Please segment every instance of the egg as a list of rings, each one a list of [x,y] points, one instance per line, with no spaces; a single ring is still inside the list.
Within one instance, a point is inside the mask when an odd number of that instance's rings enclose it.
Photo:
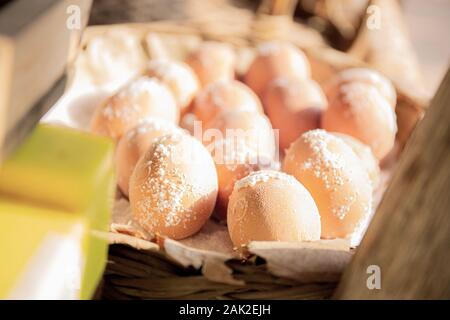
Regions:
[[[159,59],[150,61],[146,73],[148,76],[156,78],[169,87],[173,94],[182,115],[186,113],[189,108],[191,103],[200,87],[200,85],[196,75],[192,69],[186,64],[182,62]]]
[[[91,124],[91,131],[97,134],[109,137],[116,141],[127,131],[139,124],[140,122],[150,118],[159,118],[176,124],[179,120],[179,110],[172,94],[166,86],[156,79],[147,77],[140,77],[121,89],[119,92],[108,99],[96,109]]]
[[[276,78],[280,77],[309,78],[311,73],[309,62],[303,52],[292,44],[277,41],[263,43],[257,48],[256,56],[250,66],[244,77],[244,82],[261,98],[269,83]]]
[[[197,96],[193,105],[193,112],[199,120],[206,124],[221,113],[228,111],[251,111],[259,113],[264,113],[259,99],[251,89],[241,82],[233,80],[234,81],[217,81],[206,86]]]
[[[124,195],[128,196],[129,182],[132,173],[139,159],[150,146],[155,139],[164,135],[177,132],[182,133],[182,130],[173,124],[159,119],[149,119],[130,130],[126,132],[118,142],[116,150],[116,173],[118,185]]]
[[[313,130],[303,134],[298,140],[294,142],[288,150],[283,163],[283,171],[294,176],[310,192],[316,203],[321,217],[321,237],[326,239],[341,238],[350,238],[366,221],[371,211],[372,195],[372,186],[368,175],[359,158],[343,140],[323,130]]]
[[[334,90],[338,86],[348,83],[357,82],[361,82],[369,84],[375,87],[378,91],[389,103],[391,107],[395,109],[397,97],[396,91],[391,81],[382,75],[378,72],[374,70],[366,68],[351,68],[342,71],[335,76],[330,82],[325,85],[326,90]]]
[[[193,137],[185,134],[169,134],[156,139],[138,162],[130,180],[129,196],[133,217],[148,233],[176,239],[183,239],[197,233],[207,221],[212,213],[216,202],[218,186],[216,170],[211,156],[202,144]]]
[[[218,196],[215,211],[215,217],[220,220],[226,220],[227,210],[229,198],[233,189],[235,182],[253,172],[265,169],[278,169],[278,163],[271,159],[255,154],[242,140],[238,143],[225,139],[215,142],[212,154],[216,167],[218,179]]]
[[[319,240],[321,232],[320,216],[316,205],[311,195],[306,188],[293,177],[283,173],[269,170],[255,172],[236,182],[229,200],[227,215],[227,223],[230,236],[233,243],[238,248],[246,245],[252,241],[312,241]]]
[[[354,137],[371,147],[372,151],[379,160],[383,159],[390,151],[394,146],[397,129],[396,114],[389,102],[379,91],[376,87],[369,83],[357,81],[338,85],[331,90],[327,90],[327,95],[329,104],[327,109],[323,112],[321,120],[321,127],[327,131],[343,133]]]
[[[195,115],[196,114],[190,113],[192,112],[187,112],[181,117],[180,122],[180,127],[188,132],[192,135],[195,135],[195,129],[196,125],[199,121]]]
[[[224,139],[229,139],[238,143],[243,140],[249,148],[259,155],[264,155],[269,158],[274,158],[278,156],[278,150],[276,142],[277,135],[272,128],[271,123],[265,115],[257,113],[245,111],[229,111],[221,114],[212,121],[211,121],[204,127],[203,138],[204,145],[210,145],[219,140]]]
[[[286,149],[303,133],[320,127],[320,118],[322,111],[327,107],[327,100],[320,86],[314,80],[282,77],[276,79],[269,84],[263,99],[264,107],[269,118],[274,128],[279,130],[279,145],[282,150]]]
[[[223,43],[208,41],[201,44],[195,51],[190,54],[186,60],[187,64],[194,70],[200,82],[201,86],[205,86],[211,83],[222,80],[232,80],[235,76],[235,70],[236,58],[235,53],[229,45]]]
[[[341,139],[350,147],[359,158],[361,163],[366,170],[369,176],[371,182],[374,189],[379,185],[380,179],[380,172],[379,161],[378,161],[369,147],[358,140],[350,136],[344,134],[336,133],[331,133]]]

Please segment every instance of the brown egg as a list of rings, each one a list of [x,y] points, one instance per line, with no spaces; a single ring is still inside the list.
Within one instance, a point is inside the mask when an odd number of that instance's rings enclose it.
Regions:
[[[273,158],[277,156],[276,135],[269,120],[265,115],[257,113],[245,111],[234,111],[222,113],[204,127],[203,138],[204,145],[210,145],[216,141],[223,139],[229,139],[238,143],[240,140],[245,141],[246,145],[258,155],[264,155],[269,158]]]
[[[337,86],[332,90],[327,90],[329,106],[324,112],[321,119],[321,127],[327,131],[343,133],[352,136],[356,138],[365,144],[369,145],[377,158],[381,160],[387,155],[394,145],[397,130],[396,115],[388,100],[381,95],[376,87],[368,83],[355,81]]]
[[[264,95],[263,101],[265,109],[274,129],[279,129],[279,142],[281,150],[285,150],[303,133],[320,127],[320,118],[322,111],[327,107],[327,100],[319,85],[314,81],[309,79],[287,78],[284,77],[276,79],[270,83]]]
[[[345,84],[357,82],[361,82],[369,84],[375,87],[384,98],[388,101],[391,106],[395,109],[396,103],[397,98],[396,91],[391,81],[379,73],[377,71],[365,68],[351,68],[340,72],[325,86],[327,91],[330,90],[335,90],[335,87]]]
[[[372,189],[370,180],[367,173],[360,160],[348,145],[342,140],[322,130],[313,130],[304,134],[290,146],[283,163],[283,171],[296,177],[309,191],[317,204],[321,218],[322,238],[344,238],[352,236],[365,222],[371,210],[372,196]]]
[[[195,133],[195,126],[198,121],[199,121],[196,116],[192,113],[188,112],[181,117],[180,122],[180,127],[188,132],[192,135],[196,134]]]
[[[186,113],[191,103],[200,87],[200,85],[196,75],[192,69],[186,64],[182,62],[159,59],[150,61],[150,62],[146,73],[150,76],[158,79],[169,87],[173,94],[182,114]]]
[[[156,79],[147,77],[140,77],[122,89],[116,94],[107,100],[96,109],[91,125],[92,132],[118,140],[127,131],[138,125],[141,121],[151,118],[160,118],[176,124],[179,120],[179,110],[172,94],[168,88]]]
[[[191,136],[184,134],[172,134],[157,138],[137,164],[130,181],[130,202],[134,218],[149,234],[156,234],[174,239],[182,239],[190,236],[199,231],[209,218],[213,211],[216,200],[218,187],[216,170],[211,156],[202,144]]]
[[[233,189],[235,182],[253,172],[265,169],[271,169],[275,170],[279,169],[278,163],[264,156],[258,156],[246,145],[244,141],[240,140],[241,144],[225,139],[217,141],[214,145],[214,149],[212,153],[217,172],[219,189],[215,212],[215,216],[220,220],[226,220],[228,201]]]
[[[309,77],[311,72],[309,63],[303,52],[292,44],[281,42],[268,42],[258,46],[256,56],[249,68],[245,76],[245,82],[258,96],[262,97],[264,91],[269,83],[274,79],[280,77],[291,77],[304,79]]]
[[[182,133],[182,130],[171,123],[160,119],[151,119],[144,122],[132,129],[126,132],[119,141],[116,151],[116,173],[118,185],[124,195],[128,196],[129,181],[133,171],[139,159],[151,145],[156,138],[172,133]]]
[[[222,80],[232,80],[235,76],[235,65],[236,61],[235,53],[231,47],[224,43],[214,42],[203,42],[197,50],[190,54],[186,61],[189,66],[194,70],[202,86],[205,86],[211,83]]]
[[[228,228],[232,242],[237,248],[246,245],[252,241],[312,241],[319,240],[321,231],[320,218],[316,204],[307,189],[293,177],[283,173],[274,171],[257,171],[238,181],[235,185],[229,201],[227,217]]]
[[[358,140],[348,135],[337,133],[331,133],[335,136],[342,139],[345,143],[351,147],[351,148],[359,158],[362,164],[365,168],[368,174],[372,184],[373,190],[378,186],[380,179],[380,169],[378,161],[369,147]]]
[[[200,91],[195,100],[193,106],[193,112],[199,120],[206,124],[220,114],[226,111],[251,111],[260,113],[264,112],[258,97],[244,84],[238,81],[232,80],[234,81],[219,81],[210,84]]]

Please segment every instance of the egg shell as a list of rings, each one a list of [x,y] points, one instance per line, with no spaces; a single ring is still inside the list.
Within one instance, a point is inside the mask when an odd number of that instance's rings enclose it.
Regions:
[[[186,64],[182,62],[162,59],[151,60],[148,65],[146,73],[148,76],[156,78],[169,87],[174,96],[178,106],[182,115],[186,113],[189,108],[192,101],[200,88],[200,84],[194,71]]]
[[[326,109],[327,103],[326,97],[318,84],[314,80],[282,77],[276,79],[270,83],[264,95],[263,101],[266,112],[274,128],[279,130],[279,143],[281,150],[285,150],[303,133],[320,127],[320,119],[322,111]]]
[[[199,120],[206,124],[221,113],[228,111],[251,111],[260,113],[264,113],[260,100],[253,91],[244,84],[238,81],[234,80],[232,81],[218,81],[210,84],[198,93],[193,105],[193,112]]]
[[[332,132],[337,132],[353,136],[365,144],[369,145],[376,157],[380,160],[384,158],[394,146],[397,131],[396,114],[389,103],[379,92],[377,88],[370,84],[362,82],[353,82],[338,86],[333,90],[328,92],[328,108],[323,112],[321,120],[321,127],[326,130]]]
[[[140,77],[121,89],[119,92],[108,99],[96,109],[91,124],[91,131],[97,134],[109,137],[116,141],[127,131],[139,124],[140,122],[150,118],[159,118],[177,124],[179,120],[179,109],[173,96],[169,89],[157,79],[146,77]]]
[[[224,139],[230,139],[240,144],[240,140],[245,141],[246,145],[258,155],[264,155],[269,158],[273,159],[277,157],[278,153],[277,142],[277,134],[272,128],[270,121],[265,115],[257,113],[245,111],[234,111],[222,113],[204,127],[203,138],[204,145],[210,145],[219,140]]]
[[[283,163],[283,171],[292,175],[308,189],[316,203],[321,217],[321,237],[327,239],[351,237],[365,222],[371,212],[372,194],[371,182],[365,169],[356,155],[344,141],[322,130],[313,130],[304,134],[290,146]]]
[[[368,174],[374,189],[379,185],[380,179],[380,169],[379,162],[374,155],[369,146],[365,145],[360,141],[348,135],[337,133],[331,133],[341,139],[348,145],[349,145],[358,157],[360,159],[361,163],[365,168]]]
[[[366,68],[352,68],[341,71],[331,80],[325,86],[326,91],[330,90],[334,90],[335,87],[350,83],[357,82],[362,82],[374,86],[379,92],[389,103],[391,107],[395,109],[397,98],[396,90],[391,81],[378,72],[374,70]]]
[[[218,196],[215,211],[215,217],[220,220],[226,220],[227,210],[229,198],[237,181],[253,172],[263,170],[271,169],[276,170],[280,168],[277,162],[264,156],[258,156],[244,143],[237,144],[225,139],[216,142],[212,154],[216,167],[218,179],[218,187],[219,185]]]
[[[125,133],[119,141],[116,150],[116,173],[118,185],[124,195],[128,197],[129,181],[138,160],[150,146],[155,139],[164,135],[171,133],[181,132],[181,129],[171,123],[158,119],[150,119],[142,123]]]
[[[207,221],[212,213],[215,205],[218,187],[217,176],[213,160],[208,152],[200,142],[191,136],[184,134],[172,134],[158,138],[139,161],[134,170],[130,182],[130,202],[134,219],[149,233],[176,239],[182,239],[197,233]]]
[[[320,218],[316,204],[308,191],[293,177],[280,172],[264,170],[252,173],[236,183],[229,201],[227,216],[228,228],[232,242],[237,247],[245,246],[252,241],[314,241],[319,239],[321,231]]]
[[[258,96],[262,97],[265,90],[270,82],[276,78],[280,77],[309,78],[311,73],[310,66],[308,61],[304,53],[300,49],[289,43],[274,41],[261,44],[257,49],[256,56],[250,66],[244,77],[244,81]]]
[[[186,63],[193,69],[197,76],[202,87],[214,82],[222,80],[232,80],[235,76],[235,72],[236,56],[234,50],[229,45],[222,43],[210,41],[202,43],[195,51],[190,54],[186,60]]]
[[[196,134],[195,133],[195,126],[199,121],[195,115],[196,114],[190,113],[192,112],[187,112],[181,117],[180,122],[180,127],[188,132],[192,135]]]

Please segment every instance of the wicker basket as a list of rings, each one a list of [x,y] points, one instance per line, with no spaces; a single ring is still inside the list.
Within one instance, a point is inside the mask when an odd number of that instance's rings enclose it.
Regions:
[[[238,258],[230,258],[213,252],[191,249],[170,240],[162,241],[157,244],[139,239],[121,229],[121,233],[110,233],[109,260],[101,287],[100,297],[106,299],[318,299],[329,298],[335,289],[341,273],[351,257],[351,252],[338,243],[327,243],[314,246],[279,244],[272,247],[267,243],[255,244],[252,257],[243,261]],[[261,11],[258,15],[238,14],[232,19],[228,15],[225,21],[213,17],[186,22],[165,22],[89,27],[84,37],[82,49],[86,49],[92,39],[107,32],[126,29],[139,37],[144,50],[149,57],[168,56],[175,59],[182,59],[203,40],[213,40],[227,42],[234,46],[239,56],[238,75],[245,70],[253,54],[253,48],[256,43],[270,39],[282,39],[290,41],[304,50],[311,62],[313,78],[321,83],[340,70],[351,67],[368,65],[363,61],[328,46],[319,33],[299,24],[293,23],[290,15],[271,15]],[[391,169],[395,163],[413,128],[423,114],[426,100],[420,99],[408,92],[394,79],[398,93],[397,117],[399,130],[395,149],[385,167]],[[292,266],[296,267],[316,255],[321,257],[305,269],[286,271],[286,266],[293,261],[282,257],[296,257]]]

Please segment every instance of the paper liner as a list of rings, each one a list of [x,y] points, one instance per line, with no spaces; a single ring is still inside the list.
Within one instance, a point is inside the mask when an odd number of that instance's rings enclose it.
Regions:
[[[337,281],[342,272],[351,259],[352,254],[349,241],[343,240],[324,240],[316,242],[295,243],[273,242],[253,242],[249,244],[249,251],[266,260],[269,272],[280,277],[288,278],[303,282],[330,282]]]

